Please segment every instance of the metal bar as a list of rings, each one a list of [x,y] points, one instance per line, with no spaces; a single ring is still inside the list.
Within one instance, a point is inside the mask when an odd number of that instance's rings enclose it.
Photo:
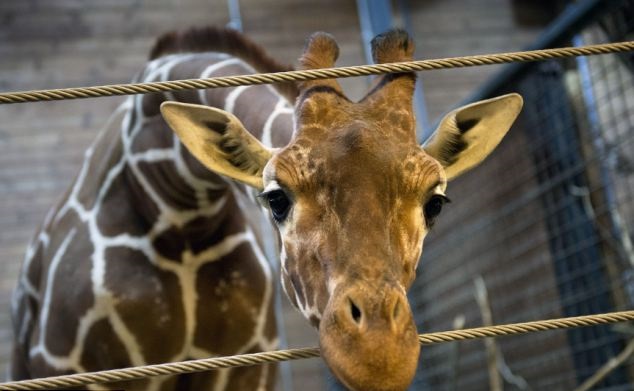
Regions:
[[[366,60],[368,64],[372,63],[371,45],[370,44],[373,37],[390,29],[394,26],[393,17],[390,1],[386,0],[357,0],[357,5],[362,38]],[[417,120],[417,138],[424,141],[431,133],[421,78],[417,78],[414,96],[414,108]],[[402,0],[398,2],[399,11],[404,17],[405,28],[412,36],[411,20],[407,17],[409,13],[407,1]]]
[[[430,124],[428,112],[425,99],[423,83],[421,77],[417,77],[416,82],[416,86],[414,94],[414,105],[417,121],[417,138],[420,144],[432,135],[434,129],[433,129]],[[409,7],[409,0],[398,0],[397,5],[403,20],[404,26],[406,30],[413,37],[413,24]]]
[[[366,63],[372,63],[372,57],[370,44],[373,37],[392,28],[393,24],[393,20],[392,13],[389,1],[385,0],[357,0],[357,6],[362,37],[366,59]]]
[[[597,101],[593,90],[591,73],[587,57],[576,57],[576,62],[580,77],[582,97],[585,107],[589,129],[592,140],[592,146],[596,155],[605,158],[608,154],[603,136],[601,130],[599,115],[597,108]],[[623,220],[619,215],[616,197],[614,193],[615,185],[611,175],[608,165],[604,159],[598,160],[602,183],[602,187],[608,210],[614,237],[620,241],[629,241],[629,235],[624,234],[622,224],[619,222]],[[634,259],[630,253],[625,249],[629,246],[620,246],[621,257],[628,261],[631,267],[634,267]],[[577,35],[573,37],[573,45],[577,47],[584,45],[584,41],[581,35]]]
[[[239,31],[243,31],[242,19],[240,9],[239,0],[227,0],[229,15],[230,20],[226,26]]]

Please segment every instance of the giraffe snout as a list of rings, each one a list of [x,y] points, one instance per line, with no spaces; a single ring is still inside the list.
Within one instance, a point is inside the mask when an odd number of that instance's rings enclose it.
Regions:
[[[420,350],[415,326],[410,308],[403,290],[388,285],[378,284],[365,284],[343,289],[335,289],[320,324],[320,342],[324,358],[335,375],[349,388],[355,390],[405,390],[413,379]]]
[[[409,306],[403,294],[395,290],[392,290],[377,298],[365,296],[363,293],[353,292],[347,294],[337,311],[342,323],[348,323],[347,327],[354,329],[359,332],[367,332],[369,328],[385,328],[385,332],[398,333],[403,329],[410,326],[411,318]]]

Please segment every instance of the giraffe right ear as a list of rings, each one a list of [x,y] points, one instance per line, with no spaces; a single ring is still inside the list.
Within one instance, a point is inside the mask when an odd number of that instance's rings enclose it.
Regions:
[[[200,162],[212,171],[236,180],[260,190],[263,188],[262,171],[272,155],[272,151],[259,142],[254,136],[247,131],[239,120],[232,114],[222,110],[206,106],[176,102],[164,102],[161,106],[161,112],[168,125],[172,128],[181,141]]]
[[[524,103],[520,94],[512,93],[501,96],[469,104],[451,112],[444,117],[436,131],[424,145],[423,150],[443,165],[448,181],[456,177],[477,165],[489,155],[502,140],[519,114]]]

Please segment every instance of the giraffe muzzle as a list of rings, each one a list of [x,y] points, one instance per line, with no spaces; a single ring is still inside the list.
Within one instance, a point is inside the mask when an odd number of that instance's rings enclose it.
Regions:
[[[416,368],[420,351],[415,324],[408,302],[402,290],[386,286],[366,284],[342,291],[334,291],[320,324],[320,343],[324,359],[338,379],[352,390],[405,390],[412,381]]]

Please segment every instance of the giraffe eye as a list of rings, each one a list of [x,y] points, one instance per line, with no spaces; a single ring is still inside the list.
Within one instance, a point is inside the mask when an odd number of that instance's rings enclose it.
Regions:
[[[281,190],[274,190],[263,194],[263,196],[270,209],[273,216],[274,220],[278,222],[282,222],[287,216],[291,206],[291,202],[285,193]]]
[[[433,221],[440,213],[444,204],[451,201],[445,196],[436,194],[438,195],[433,195],[425,205],[424,210],[425,217],[428,225],[432,225]]]

